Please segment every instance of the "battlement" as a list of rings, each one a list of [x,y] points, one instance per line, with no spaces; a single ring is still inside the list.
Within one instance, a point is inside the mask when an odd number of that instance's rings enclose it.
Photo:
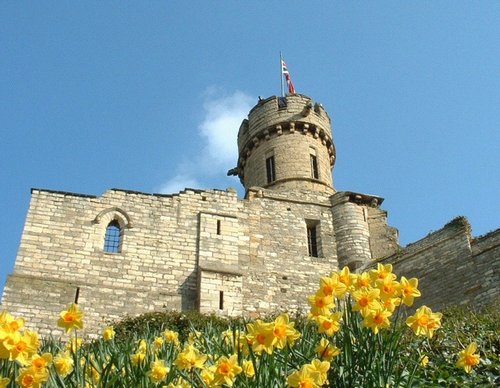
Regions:
[[[238,140],[239,157],[237,168],[230,173],[237,173],[246,188],[253,186],[267,187],[281,190],[292,188],[299,190],[303,188],[328,192],[333,192],[333,184],[331,174],[336,155],[332,135],[330,118],[321,104],[314,103],[312,99],[304,95],[294,94],[286,97],[273,96],[259,101],[239,127]]]

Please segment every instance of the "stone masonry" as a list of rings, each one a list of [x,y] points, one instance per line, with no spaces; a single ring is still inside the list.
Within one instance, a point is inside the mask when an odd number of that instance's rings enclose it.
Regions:
[[[238,175],[246,190],[245,198],[240,200],[234,190],[201,190],[189,189],[173,194],[151,194],[111,188],[100,197],[34,188],[13,274],[9,276],[3,294],[2,307],[15,315],[25,317],[29,325],[45,333],[61,333],[55,326],[59,312],[73,301],[79,289],[79,304],[86,314],[86,334],[93,334],[110,321],[150,311],[167,310],[196,310],[230,316],[258,316],[269,312],[307,310],[307,296],[315,291],[320,277],[346,265],[353,270],[368,268],[377,262],[394,263],[397,274],[420,277],[423,297],[421,302],[440,308],[450,304],[470,302],[481,306],[499,298],[498,277],[500,249],[500,229],[478,239],[471,238],[467,221],[463,217],[453,221],[442,229],[405,248],[399,247],[397,230],[387,225],[387,213],[380,208],[383,198],[366,194],[334,190],[332,174],[335,155],[330,119],[323,107],[304,95],[294,94],[285,98],[273,97],[259,101],[240,126],[238,137],[239,158],[236,167],[227,173]],[[120,242],[118,252],[109,252],[104,249],[107,230],[114,223],[119,226]]]

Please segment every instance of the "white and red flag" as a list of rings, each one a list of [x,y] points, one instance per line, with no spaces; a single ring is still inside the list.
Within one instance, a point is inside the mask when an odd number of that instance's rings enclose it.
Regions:
[[[290,94],[294,94],[295,92],[294,84],[293,83],[291,79],[291,77],[286,64],[284,60],[282,58],[281,60],[282,74],[283,74],[286,80],[288,86],[288,90]]]

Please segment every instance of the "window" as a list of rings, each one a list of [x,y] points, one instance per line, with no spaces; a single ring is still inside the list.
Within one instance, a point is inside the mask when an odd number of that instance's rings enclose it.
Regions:
[[[308,225],[307,228],[308,250],[308,252],[309,256],[314,257],[319,257],[318,252],[318,244],[317,233],[317,229],[316,225]]]
[[[106,231],[104,245],[104,251],[111,253],[116,253],[120,252],[121,242],[121,229],[119,224],[115,219],[108,224]]]
[[[315,179],[319,179],[319,175],[317,158],[316,155],[310,154],[311,173],[311,177]]]
[[[221,235],[221,220],[217,220],[217,235]]]
[[[276,180],[275,169],[275,165],[274,156],[271,156],[266,159],[267,184],[268,183],[271,183],[275,181]]]
[[[219,310],[223,310],[224,308],[224,293],[223,291],[219,291]]]

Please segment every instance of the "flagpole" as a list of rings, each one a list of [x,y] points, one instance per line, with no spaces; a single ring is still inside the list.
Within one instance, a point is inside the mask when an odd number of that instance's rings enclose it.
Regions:
[[[283,97],[285,96],[284,92],[283,75],[283,67],[282,63],[283,57],[282,58],[282,53],[280,50],[280,71],[281,89],[281,97]]]

